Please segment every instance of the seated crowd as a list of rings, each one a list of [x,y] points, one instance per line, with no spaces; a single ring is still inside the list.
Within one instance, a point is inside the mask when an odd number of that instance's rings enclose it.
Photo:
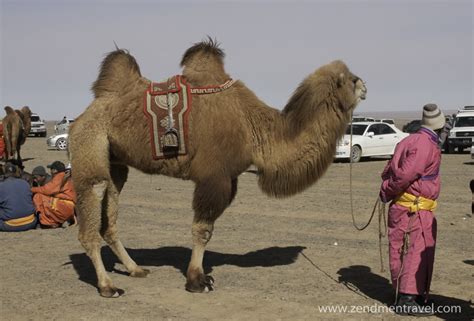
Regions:
[[[31,175],[23,171],[20,165],[13,163],[6,163],[4,166],[4,174],[0,178],[0,231],[23,231],[36,228],[38,226],[42,228],[53,228],[62,227],[65,222],[72,226],[76,221],[74,209],[76,201],[76,195],[72,185],[71,176],[71,172],[61,161],[56,161],[47,166],[50,170],[50,175],[42,165],[34,168]]]

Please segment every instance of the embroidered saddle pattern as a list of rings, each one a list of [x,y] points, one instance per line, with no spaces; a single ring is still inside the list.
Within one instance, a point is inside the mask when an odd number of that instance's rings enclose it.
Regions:
[[[188,136],[188,115],[191,109],[192,104],[190,90],[181,76],[177,75],[168,79],[169,80],[160,83],[152,82],[145,93],[145,97],[144,112],[147,117],[150,130],[152,153],[153,159],[160,159],[174,157],[187,154]],[[171,148],[165,145],[165,134],[172,128],[176,133],[179,138],[177,146]],[[170,109],[173,117],[170,123],[169,114]]]
[[[151,82],[145,93],[144,113],[148,120],[148,124],[150,129],[152,156],[154,160],[169,158],[187,154],[189,142],[189,114],[192,108],[192,95],[211,94],[218,93],[231,87],[235,82],[235,80],[230,79],[220,85],[204,87],[197,87],[191,88],[182,76],[176,75],[163,82]]]

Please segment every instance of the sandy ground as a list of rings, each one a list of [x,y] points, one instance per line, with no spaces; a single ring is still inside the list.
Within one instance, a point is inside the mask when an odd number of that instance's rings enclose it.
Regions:
[[[149,176],[133,169],[121,197],[119,223],[121,239],[137,263],[153,271],[145,280],[128,277],[123,266],[105,245],[102,249],[105,265],[116,285],[125,290],[125,295],[116,299],[105,299],[98,295],[94,270],[77,239],[77,227],[52,230],[36,230],[20,233],[0,233],[1,250],[0,271],[1,320],[313,320],[340,319],[387,320],[404,319],[382,309],[393,300],[388,271],[380,272],[377,219],[363,232],[356,231],[351,222],[349,196],[349,163],[334,163],[323,178],[314,186],[296,197],[280,200],[268,198],[258,190],[254,173],[246,172],[239,177],[239,189],[236,199],[217,222],[214,234],[205,257],[205,268],[216,280],[216,290],[207,294],[192,294],[184,291],[185,271],[190,257],[193,183],[160,176]],[[441,176],[443,184],[437,213],[438,223],[438,241],[431,297],[439,304],[447,307],[460,306],[462,313],[438,313],[426,320],[447,319],[468,320],[474,317],[472,304],[474,279],[473,220],[470,214],[471,198],[468,183],[474,176],[474,167],[469,154],[443,155]],[[377,196],[380,182],[379,175],[387,159],[373,159],[353,165],[353,181],[356,217],[360,225],[367,220]],[[46,150],[45,138],[29,138],[23,149],[26,168],[30,172],[36,165],[45,165],[54,160],[68,160],[65,152]],[[320,311],[328,306],[349,311],[333,313]],[[387,267],[387,240],[383,239],[384,261]]]

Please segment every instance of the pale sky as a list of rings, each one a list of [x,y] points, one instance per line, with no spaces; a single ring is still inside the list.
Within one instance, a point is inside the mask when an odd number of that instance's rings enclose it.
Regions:
[[[77,117],[93,99],[90,88],[98,73],[98,68],[105,54],[115,48],[113,42],[126,49],[136,58],[145,77],[158,81],[181,72],[179,65],[182,55],[187,48],[209,36],[218,40],[226,54],[225,62],[227,72],[235,79],[240,79],[270,106],[281,109],[300,81],[320,66],[336,59],[343,59],[352,71],[367,82],[368,92],[367,100],[359,105],[357,112],[373,112],[417,111],[427,102],[435,102],[443,109],[454,109],[474,103],[474,22],[474,0],[428,1],[355,1],[245,1],[59,0],[1,0],[1,35],[0,93],[2,108],[7,104],[17,108],[27,105],[46,120],[59,120],[64,116]]]

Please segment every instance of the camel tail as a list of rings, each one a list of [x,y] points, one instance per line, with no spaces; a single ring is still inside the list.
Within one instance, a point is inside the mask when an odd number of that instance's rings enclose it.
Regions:
[[[98,78],[93,84],[92,88],[95,98],[98,98],[106,94],[116,94],[121,92],[126,89],[127,85],[131,84],[141,77],[140,69],[134,57],[129,54],[126,50],[118,49],[107,54],[102,62]]]

